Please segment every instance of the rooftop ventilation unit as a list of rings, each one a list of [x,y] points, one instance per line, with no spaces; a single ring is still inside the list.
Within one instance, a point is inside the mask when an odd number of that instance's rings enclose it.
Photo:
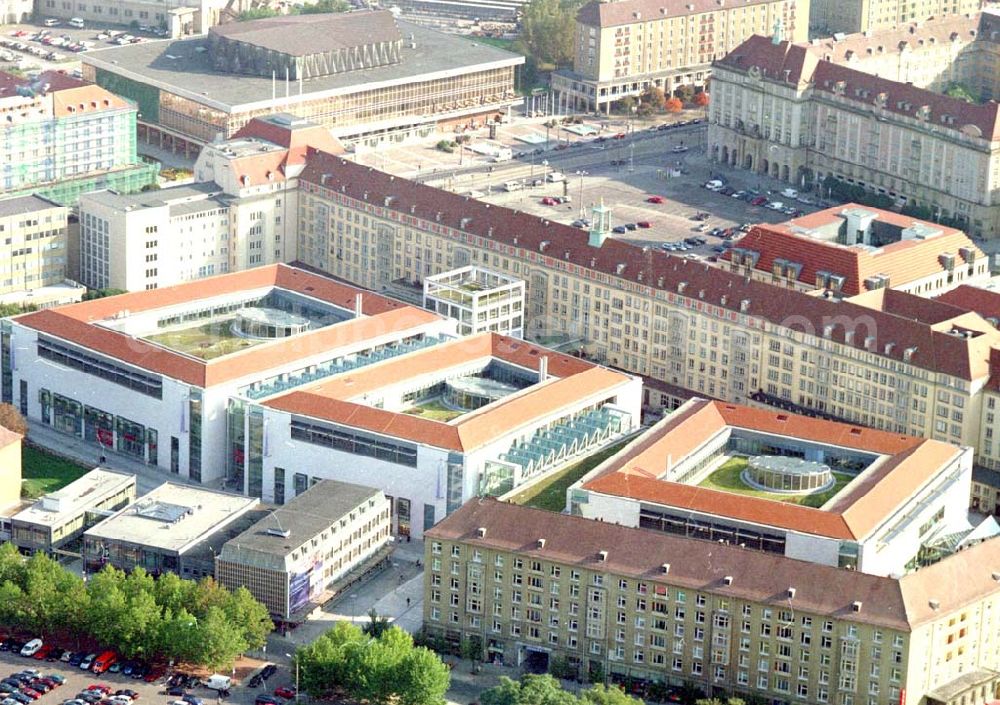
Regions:
[[[266,535],[273,536],[283,538],[287,538],[291,535],[289,530],[275,527],[270,527],[265,530]]]
[[[480,538],[485,538],[487,534],[487,530],[486,527],[479,527],[477,530],[477,536]]]
[[[603,550],[598,552],[598,560],[602,562],[606,562],[608,557],[608,552],[605,550]]]

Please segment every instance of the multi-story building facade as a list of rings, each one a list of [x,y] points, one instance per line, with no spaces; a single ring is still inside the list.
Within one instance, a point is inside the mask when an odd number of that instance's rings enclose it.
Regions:
[[[0,235],[3,239],[0,249],[0,301],[24,304],[31,303],[41,306],[78,300],[82,297],[82,288],[62,285],[67,275],[67,226],[68,208],[36,195],[26,195],[0,199]]]
[[[816,30],[817,34],[852,33],[891,29],[912,22],[920,22],[953,14],[977,13],[982,5],[982,0],[919,0],[915,2],[903,0],[811,0],[808,25]]]
[[[205,146],[194,167],[196,183],[130,195],[109,191],[99,191],[83,195],[80,200],[80,281],[92,288],[114,288],[132,291],[159,288],[223,273],[294,260],[298,173],[303,167],[308,148],[337,153],[343,151],[328,131],[284,113],[252,120],[233,139]]]
[[[708,133],[709,158],[807,187],[819,186],[829,176],[892,198],[899,205],[918,205],[928,208],[936,219],[949,219],[962,224],[971,235],[994,237],[1000,234],[1000,202],[996,196],[1000,182],[1000,124],[996,102],[976,104],[869,73],[865,61],[840,63],[820,57],[807,46],[755,35],[715,64]],[[984,61],[996,72],[990,53],[982,52],[968,65],[985,69]]]
[[[29,21],[33,13],[34,8],[34,4],[32,0],[3,0],[0,4],[0,24],[12,24]]]
[[[215,579],[232,590],[245,585],[276,619],[288,621],[306,613],[334,591],[338,580],[355,570],[363,571],[387,557],[391,534],[391,503],[381,490],[328,480],[320,480],[249,528],[225,543],[215,560]]]
[[[490,331],[518,338],[523,337],[524,323],[524,281],[500,273],[477,267],[466,267],[424,278],[423,295],[423,307],[458,321],[458,331],[460,335],[469,335],[486,331]]]
[[[376,36],[356,28],[357,16],[371,11],[360,10],[355,13],[309,16],[309,22],[290,30],[284,17],[240,23],[229,40],[215,42],[204,36],[168,43],[140,43],[83,55],[83,78],[135,101],[142,116],[138,126],[139,137],[164,148],[191,154],[220,137],[230,138],[252,119],[284,111],[318,124],[346,142],[375,145],[386,140],[397,142],[498,119],[512,106],[521,102],[514,89],[514,73],[525,57],[400,20],[390,20],[394,29]],[[248,76],[232,58],[241,53],[244,61],[260,62],[262,57],[293,54],[323,69],[308,80],[295,80],[291,65],[274,75],[269,68]],[[381,60],[386,43],[398,47],[386,60]],[[371,23],[385,12],[371,12]]]
[[[0,194],[36,193],[65,205],[74,205],[80,193],[99,188],[113,188],[124,191],[136,191],[155,180],[156,166],[140,161],[136,151],[136,106],[102,88],[87,85],[58,72],[46,72],[33,81],[0,73],[0,116],[4,117],[0,131]]]
[[[1000,596],[995,565],[1000,556],[1000,538],[986,541],[901,578],[882,577],[716,544],[706,559],[705,542],[486,500],[472,501],[428,532],[425,546],[424,623],[426,631],[455,643],[467,641],[490,661],[544,668],[558,656],[581,676],[695,686],[718,698],[730,693],[781,703],[896,705],[904,701],[920,705],[985,705],[1000,695],[1000,652],[996,619]]]
[[[471,264],[500,271],[526,280],[526,336],[563,337],[567,347],[596,360],[702,395],[745,404],[765,404],[823,414],[868,426],[976,447],[979,456],[984,389],[1000,362],[990,363],[990,348],[1000,342],[1000,332],[978,314],[892,289],[880,289],[851,297],[784,289],[778,297],[772,284],[611,238],[607,232],[591,233],[407,181],[334,157],[315,155],[300,178],[299,260],[360,285],[380,290],[399,279],[416,282],[436,273]],[[648,385],[646,403],[655,408],[666,405],[672,394]]]
[[[617,2],[595,2],[583,5],[576,17],[573,70],[554,71],[551,83],[558,111],[590,110],[609,111],[612,103],[628,96],[637,97],[650,86],[657,86],[669,94],[680,85],[703,86],[711,72],[711,64],[754,34],[770,34],[776,25],[782,26],[793,41],[806,41],[808,34],[809,0],[754,0],[730,4],[713,0],[662,3],[658,0],[624,0]]]

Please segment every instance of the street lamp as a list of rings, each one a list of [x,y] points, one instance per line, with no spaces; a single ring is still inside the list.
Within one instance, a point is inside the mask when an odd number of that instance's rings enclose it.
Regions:
[[[579,170],[575,173],[580,176],[580,194],[579,198],[580,202],[580,216],[579,216],[581,220],[585,218],[585,212],[583,199],[584,187],[584,178],[590,174],[584,170]]]
[[[295,702],[297,703],[299,700],[299,673],[300,665],[298,659],[293,657],[291,654],[286,653],[285,656],[290,659],[294,660],[295,664]]]
[[[542,160],[541,164],[543,168],[543,177],[542,175],[543,183],[547,179],[549,162],[546,160]]]

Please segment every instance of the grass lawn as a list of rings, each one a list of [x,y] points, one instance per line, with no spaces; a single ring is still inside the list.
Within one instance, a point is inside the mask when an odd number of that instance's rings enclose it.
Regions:
[[[92,469],[47,453],[25,443],[22,448],[22,496],[29,498],[36,498],[53,491],[60,489]]]
[[[821,493],[810,495],[791,495],[757,490],[745,484],[740,476],[747,465],[747,458],[738,456],[731,458],[701,482],[699,486],[717,490],[817,508],[826,503],[853,479],[853,475],[844,473],[834,472],[835,485],[828,490]]]
[[[567,489],[588,472],[620,450],[633,439],[629,438],[615,443],[610,446],[580,460],[518,494],[511,499],[515,503],[556,512],[560,512],[565,508]]]
[[[436,398],[410,408],[402,413],[432,420],[446,422],[461,416],[467,412],[451,409],[442,403]]]
[[[499,48],[517,53],[521,53],[514,49],[515,40],[511,39],[506,39],[498,37],[488,37],[479,36],[475,37],[469,37],[470,40],[480,44],[490,45]]]
[[[145,338],[150,341],[172,349],[178,352],[195,356],[208,360],[259,344],[263,341],[240,338],[230,331],[230,320],[208,323],[174,331],[155,334]]]

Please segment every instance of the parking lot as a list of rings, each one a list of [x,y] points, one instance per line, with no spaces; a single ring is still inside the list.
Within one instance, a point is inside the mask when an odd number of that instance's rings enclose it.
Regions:
[[[149,41],[160,38],[155,29],[133,30],[128,28],[87,25],[83,28],[71,27],[64,20],[48,27],[42,22],[35,24],[6,25],[0,31],[0,68],[14,68],[27,73],[34,71],[59,70],[79,77],[80,66],[79,55],[85,52],[136,41]]]
[[[258,696],[272,693],[278,688],[294,686],[294,677],[290,678],[286,668],[282,668],[256,688],[237,686],[232,688],[228,697],[224,699],[218,697],[218,692],[198,685],[173,691],[172,695],[167,694],[167,679],[174,671],[164,672],[153,682],[124,675],[120,670],[116,673],[109,672],[99,675],[86,671],[62,661],[39,660],[22,656],[6,651],[0,651],[0,679],[8,678],[12,674],[27,669],[37,669],[42,677],[53,674],[65,678],[65,683],[40,696],[37,700],[38,705],[59,705],[69,700],[75,699],[92,685],[108,687],[111,695],[120,690],[134,690],[137,694],[138,705],[169,705],[182,699],[182,693],[188,695],[189,701],[183,705],[207,705],[222,702],[252,705]],[[265,665],[261,662],[241,663],[241,672],[248,676],[260,670]],[[105,698],[102,705],[127,705],[124,701],[112,703]],[[30,705],[14,700],[10,705]],[[0,685],[0,691],[8,692],[10,688]],[[103,700],[95,700],[93,705],[101,705]],[[284,703],[285,699],[273,698],[278,703]]]

